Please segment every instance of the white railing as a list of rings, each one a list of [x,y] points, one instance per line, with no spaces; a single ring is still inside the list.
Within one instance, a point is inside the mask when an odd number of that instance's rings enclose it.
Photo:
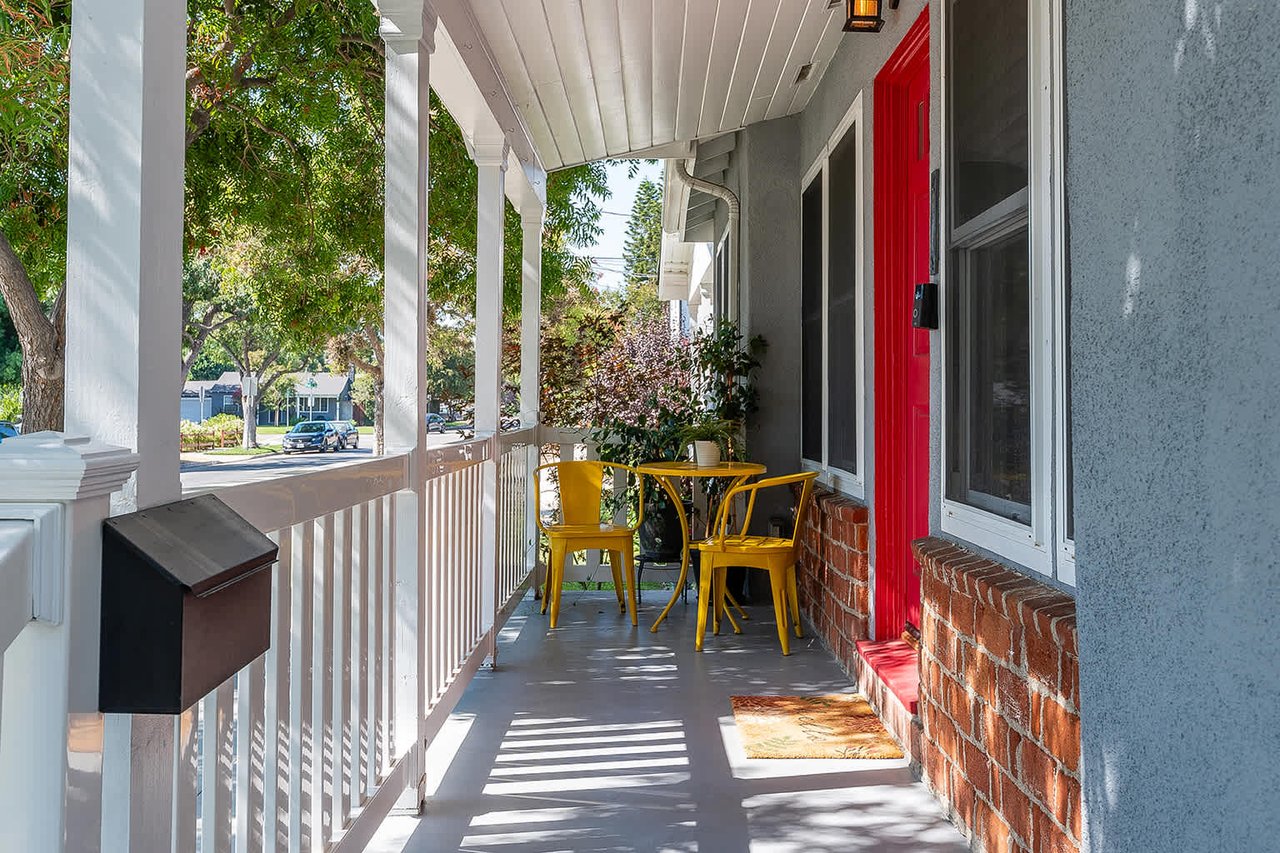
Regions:
[[[422,801],[423,755],[477,669],[496,652],[496,633],[529,585],[533,563],[529,475],[536,430],[428,449],[415,473],[406,454],[218,490],[217,496],[279,544],[279,561],[273,571],[270,649],[177,718],[89,714],[98,732],[100,783],[49,804],[51,818],[67,825],[66,842],[28,845],[23,849],[125,849],[110,839],[127,837],[129,848],[184,851],[361,850],[402,795],[410,805]],[[12,606],[9,579],[30,577],[31,550],[24,532],[0,522],[0,644],[31,621],[32,597]],[[161,818],[164,829],[142,841],[134,830],[142,813]],[[0,669],[0,695],[6,702],[25,685],[7,683]],[[0,770],[26,765],[8,763],[0,750]],[[98,535],[92,520],[81,542]],[[95,510],[98,520],[106,514],[105,496]],[[62,767],[60,755],[49,755],[49,766]]]
[[[0,519],[0,685],[3,685],[4,653],[32,620],[31,595],[31,580],[34,570],[34,532],[31,524],[20,520]],[[4,721],[2,704],[0,707],[0,737],[2,737]]]

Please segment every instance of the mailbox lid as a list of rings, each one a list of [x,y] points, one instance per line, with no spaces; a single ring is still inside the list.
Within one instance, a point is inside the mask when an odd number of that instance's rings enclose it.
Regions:
[[[104,526],[122,543],[155,569],[159,575],[198,597],[204,597],[231,583],[270,566],[277,558],[278,546],[214,495],[208,494],[107,519]]]

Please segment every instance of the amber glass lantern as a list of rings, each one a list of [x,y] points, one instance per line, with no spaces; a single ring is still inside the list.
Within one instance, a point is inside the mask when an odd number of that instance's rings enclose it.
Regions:
[[[844,32],[878,32],[882,29],[884,22],[881,12],[882,0],[845,0],[846,16],[846,21],[843,28]]]

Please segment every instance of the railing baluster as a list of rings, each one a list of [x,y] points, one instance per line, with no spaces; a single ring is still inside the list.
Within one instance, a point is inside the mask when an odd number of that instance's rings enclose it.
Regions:
[[[313,684],[314,756],[313,798],[314,828],[319,840],[329,838],[335,829],[333,818],[334,811],[333,766],[336,755],[333,711],[334,679],[334,661],[331,651],[334,644],[336,554],[338,546],[335,516],[326,514],[320,523],[317,544],[318,562],[314,590],[315,610],[313,658],[318,677]]]
[[[201,702],[201,718],[203,723],[202,812],[200,835],[202,853],[226,853],[231,850],[232,818],[232,794],[234,750],[233,706],[234,680],[230,678],[207,696]]]
[[[173,753],[174,809],[173,839],[171,849],[172,853],[193,853],[196,849],[196,839],[198,771],[198,745],[197,741],[198,705],[193,706],[174,718],[175,736],[175,745]]]
[[[335,563],[334,608],[335,620],[333,658],[336,684],[333,703],[333,732],[334,754],[332,784],[334,791],[332,809],[334,831],[345,827],[353,781],[353,769],[351,760],[353,732],[350,713],[353,669],[350,651],[352,643],[353,537],[353,510],[349,509],[342,512],[335,530],[338,547]]]
[[[369,584],[371,516],[370,504],[364,503],[354,508],[353,516],[355,535],[355,562],[353,568],[353,585],[352,608],[353,632],[351,654],[354,662],[352,690],[353,701],[352,754],[353,777],[349,803],[352,808],[360,806],[365,800],[369,784],[369,763],[367,759],[367,745],[369,741],[369,703],[368,689],[369,667]]]
[[[264,730],[265,736],[263,765],[264,789],[264,846],[270,850],[287,849],[289,824],[288,817],[291,768],[290,763],[290,687],[292,574],[294,569],[295,542],[300,542],[301,535],[298,526],[291,526],[273,535],[279,546],[278,564],[273,569],[271,617],[272,643],[265,656]]]
[[[384,534],[383,560],[380,569],[381,623],[381,656],[384,661],[380,679],[381,722],[379,749],[379,780],[390,770],[393,758],[394,684],[396,658],[394,637],[395,613],[393,550],[396,532],[395,516],[392,510],[393,495],[382,498]]]
[[[265,657],[259,657],[236,675],[236,703],[235,752],[236,756],[235,793],[235,848],[238,853],[259,853],[264,849],[263,814],[264,779],[262,775],[265,739],[264,724],[265,670]]]
[[[310,852],[312,845],[312,781],[314,777],[313,692],[312,659],[315,533],[315,520],[301,524],[301,541],[295,539],[295,548],[300,557],[295,575],[291,604],[292,614],[290,650],[289,755],[290,777],[289,804],[289,849],[291,853]]]

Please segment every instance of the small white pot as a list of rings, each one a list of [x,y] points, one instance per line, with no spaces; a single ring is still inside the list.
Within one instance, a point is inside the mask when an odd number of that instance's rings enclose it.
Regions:
[[[718,465],[721,460],[720,445],[714,441],[693,441],[695,463],[700,467],[710,467]]]

